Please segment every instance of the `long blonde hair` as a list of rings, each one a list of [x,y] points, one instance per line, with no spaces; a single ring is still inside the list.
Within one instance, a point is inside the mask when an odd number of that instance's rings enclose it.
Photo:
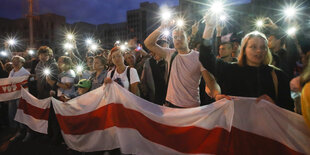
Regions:
[[[257,37],[264,39],[267,50],[267,53],[262,64],[266,65],[270,65],[272,61],[272,56],[270,51],[268,47],[268,41],[266,37],[263,33],[256,31],[255,31],[248,33],[242,40],[241,42],[240,53],[238,57],[238,62],[239,66],[246,66],[247,64],[246,59],[246,55],[245,50],[249,40],[252,38]]]

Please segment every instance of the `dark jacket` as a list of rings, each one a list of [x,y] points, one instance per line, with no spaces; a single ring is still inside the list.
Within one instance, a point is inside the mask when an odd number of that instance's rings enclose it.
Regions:
[[[234,96],[254,97],[258,97],[264,94],[266,94],[274,100],[277,105],[288,110],[292,111],[294,110],[293,101],[290,95],[290,90],[288,77],[284,73],[284,72],[273,67],[268,65],[263,65],[259,67],[244,66],[242,67],[235,63],[233,64],[224,62],[220,59],[216,59],[215,55],[212,52],[211,46],[202,43],[200,49],[200,54],[199,59],[202,64],[208,71],[214,75],[217,81],[221,88],[222,94]],[[277,76],[278,82],[278,98],[276,95],[272,76],[271,71],[274,70]]]
[[[43,72],[45,68],[49,68],[51,71],[51,75],[49,75],[51,79],[57,81],[57,77],[59,72],[57,64],[55,60],[54,59],[50,59],[50,60],[44,63],[41,61],[40,60],[35,69],[35,73],[37,81],[37,98],[40,99],[44,99],[50,97],[50,92],[51,90],[55,90],[57,89],[52,87],[47,83],[46,78],[46,77]]]

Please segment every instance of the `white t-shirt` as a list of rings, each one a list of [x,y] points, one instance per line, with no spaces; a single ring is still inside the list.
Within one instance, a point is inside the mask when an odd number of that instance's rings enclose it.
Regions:
[[[72,85],[73,86],[69,89],[66,89],[58,88],[58,96],[65,95],[65,96],[69,96],[75,92],[74,84],[75,82],[75,76],[76,76],[74,71],[71,69],[66,72],[64,72],[59,75],[60,81],[62,83],[71,83]]]
[[[192,50],[187,54],[182,54],[178,53],[174,59],[172,64],[166,99],[169,102],[177,106],[182,107],[196,107],[200,105],[199,84],[200,84],[201,74],[202,71],[206,70],[201,64],[199,60],[199,52]],[[167,55],[165,59],[168,63],[168,70],[170,67],[170,61],[171,57],[175,51],[175,49],[170,49],[166,48]]]
[[[9,77],[14,77],[29,76],[30,74],[30,72],[23,67],[21,67],[21,69],[19,71],[15,72],[14,69],[12,69],[9,75]]]
[[[121,81],[125,89],[129,90],[129,82],[127,76],[127,69],[130,67],[126,66],[126,68],[124,72],[120,74],[116,71],[115,71],[113,76],[112,79],[114,82],[115,80],[115,79],[119,78]],[[135,82],[140,82],[140,80],[136,69],[134,68],[130,68],[130,84],[137,83]],[[110,70],[107,75],[107,77],[110,77],[113,70]]]

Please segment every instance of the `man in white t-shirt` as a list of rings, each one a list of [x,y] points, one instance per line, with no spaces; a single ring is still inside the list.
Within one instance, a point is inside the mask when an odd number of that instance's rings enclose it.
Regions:
[[[165,105],[171,107],[187,108],[192,107],[196,107],[200,105],[199,88],[201,74],[206,82],[206,89],[209,96],[213,97],[220,93],[220,89],[213,76],[205,69],[204,69],[199,61],[199,52],[189,49],[186,35],[183,29],[175,29],[172,34],[175,49],[168,48],[164,48],[156,44],[158,38],[166,28],[167,26],[162,24],[162,25],[149,35],[144,42],[146,47],[150,50],[154,52],[162,57],[167,61],[168,65],[168,73],[170,68],[170,74],[168,83],[168,87]],[[170,64],[172,56],[173,58],[172,64]],[[175,52],[178,52],[177,55],[173,56]]]

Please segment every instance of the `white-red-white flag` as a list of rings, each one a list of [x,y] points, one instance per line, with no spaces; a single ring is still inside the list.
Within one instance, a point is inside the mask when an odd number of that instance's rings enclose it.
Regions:
[[[20,98],[21,96],[21,89],[25,84],[24,88],[27,89],[28,89],[26,84],[28,79],[28,76],[20,76],[22,77],[18,77],[4,78],[0,79],[0,102],[5,101],[7,101]]]
[[[121,148],[122,153],[131,154],[310,154],[310,132],[301,116],[276,106],[266,101],[256,103],[256,99],[252,98],[237,98],[231,101],[227,100],[222,100],[206,106],[193,108],[181,109],[176,109],[159,106],[144,100],[136,96],[114,83],[104,86],[70,101],[64,103],[55,99],[52,99],[54,109],[66,144],[72,149],[84,152],[88,152]]]
[[[26,125],[31,129],[40,133],[42,133],[47,134],[48,126],[48,122],[49,112],[50,110],[51,98],[47,98],[42,100],[37,99],[24,89],[22,87],[21,92],[21,96],[18,108],[15,116],[15,120]]]

